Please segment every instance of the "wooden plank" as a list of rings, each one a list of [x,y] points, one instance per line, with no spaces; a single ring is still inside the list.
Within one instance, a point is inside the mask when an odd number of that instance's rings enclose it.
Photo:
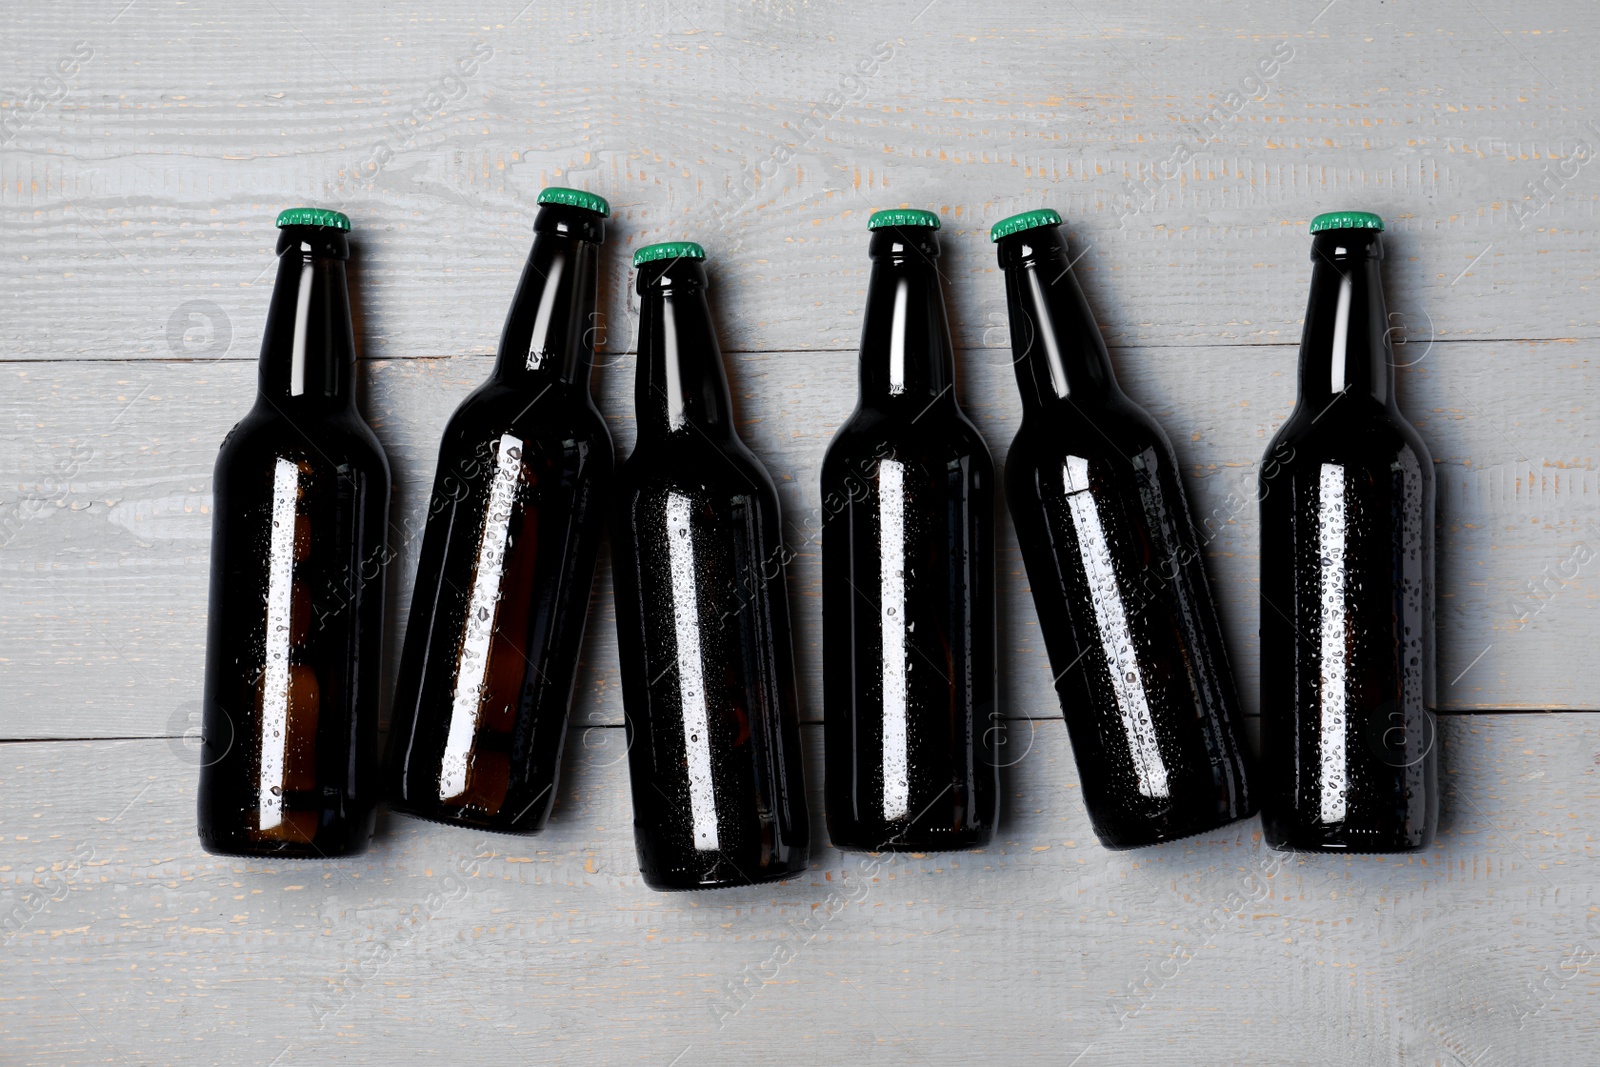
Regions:
[[[202,672],[211,471],[218,442],[251,402],[255,370],[244,364],[143,360],[6,366],[0,404],[15,443],[0,456],[0,528],[11,538],[0,558],[0,676],[14,701],[0,728],[6,737],[121,737],[182,733],[197,696]],[[1583,350],[1562,342],[1438,344],[1401,372],[1401,398],[1433,449],[1440,488],[1439,685],[1442,708],[1600,708],[1600,670],[1588,646],[1596,624],[1594,524],[1600,508],[1593,458],[1597,430],[1586,401],[1596,387],[1593,362]],[[1114,358],[1124,385],[1162,421],[1186,466],[1196,515],[1217,531],[1206,551],[1245,702],[1254,709],[1256,678],[1256,464],[1293,402],[1293,350],[1244,346],[1201,350],[1161,348],[1117,351]],[[729,360],[745,434],[779,482],[797,560],[789,567],[806,716],[816,718],[820,663],[819,464],[826,444],[853,404],[853,352],[741,354]],[[397,654],[438,436],[453,406],[491,369],[486,357],[375,362],[366,365],[365,406],[388,450],[397,482],[392,536],[401,549],[391,577],[390,658]],[[1009,715],[1053,717],[1058,710],[1009,520],[1000,522],[1002,693]],[[602,565],[574,715],[577,723],[621,722],[609,580]],[[980,349],[961,354],[965,402],[1001,462],[1020,415],[1009,360]],[[599,397],[621,453],[632,447],[632,356],[619,356],[598,374]]]
[[[387,815],[372,851],[351,861],[257,863],[204,856],[193,837],[194,768],[166,741],[0,744],[0,953],[7,977],[0,1013],[8,1063],[214,1063],[224,1042],[238,1062],[588,1062],[735,1063],[770,1052],[776,1039],[799,1062],[968,1062],[975,1047],[1000,1061],[1097,1064],[1146,1065],[1162,1049],[1207,1048],[1206,1062],[1586,1065],[1600,1055],[1599,976],[1575,961],[1600,949],[1600,899],[1593,882],[1600,723],[1588,715],[1447,717],[1442,730],[1447,789],[1439,844],[1419,857],[1276,857],[1262,847],[1255,820],[1194,840],[1128,853],[1104,852],[1089,833],[1061,723],[1016,726],[1029,749],[1009,770],[1002,838],[985,851],[869,860],[820,845],[808,876],[785,884],[705,894],[661,895],[642,887],[635,868],[620,730],[572,749],[553,823],[537,838],[479,835]],[[813,787],[820,785],[818,727],[805,728]]]
[[[1593,877],[1600,798],[1596,634],[1595,272],[1600,7],[1563,3],[1156,3],[656,4],[217,4],[68,0],[8,10],[0,52],[0,636],[0,1060],[9,1063],[666,1063],[1049,1062],[1086,1067],[1174,1062],[1589,1066],[1600,1061],[1600,897]],[[212,463],[218,441],[249,403],[280,207],[320,202],[355,218],[353,281],[368,411],[395,465],[397,542],[389,617],[391,674],[438,433],[454,404],[484,375],[527,250],[537,191],[550,183],[594,189],[616,205],[602,288],[608,331],[598,392],[622,452],[632,446],[630,252],[645,242],[689,236],[708,245],[719,322],[747,439],[778,477],[786,513],[817,850],[806,877],[764,889],[672,896],[640,885],[632,846],[608,576],[602,563],[559,804],[550,830],[531,840],[464,833],[385,814],[371,852],[342,863],[256,864],[204,856],[194,838],[195,766],[182,738],[199,708]],[[1439,692],[1441,724],[1447,784],[1440,842],[1418,858],[1274,857],[1254,821],[1164,848],[1109,854],[1091,836],[1009,522],[1000,523],[1002,698],[1012,719],[1002,840],[980,852],[868,862],[827,849],[819,812],[817,463],[852,402],[870,210],[903,204],[938,209],[966,404],[1002,461],[1018,415],[989,224],[1026,207],[1061,209],[1124,386],[1163,421],[1184,462],[1238,676],[1252,711],[1257,673],[1255,464],[1293,404],[1294,355],[1309,277],[1305,221],[1321,210],[1361,206],[1388,218],[1386,285],[1402,347],[1401,402],[1433,449],[1440,488]]]
[[[1390,218],[1390,302],[1415,328],[1453,339],[1595,338],[1596,127],[1584,108],[1600,81],[1578,44],[1600,31],[1600,10],[1545,1],[1517,5],[1529,33],[1508,37],[1487,14],[1336,3],[1330,11],[1245,0],[1217,9],[1179,5],[946,4],[917,19],[913,8],[741,7],[684,0],[658,9],[610,3],[486,13],[462,4],[346,12],[298,2],[205,10],[151,6],[114,20],[117,4],[43,5],[15,13],[0,48],[13,69],[10,109],[27,108],[0,145],[0,286],[19,313],[0,323],[0,357],[250,356],[271,281],[274,212],[305,201],[341,206],[355,216],[363,350],[382,358],[490,353],[524,257],[538,189],[551,182],[584,185],[616,203],[606,302],[611,323],[624,324],[630,251],[656,239],[698,237],[711,248],[730,348],[750,352],[853,347],[866,275],[864,216],[875,207],[926,203],[944,216],[952,310],[963,347],[1004,347],[1003,293],[985,230],[1012,212],[1049,203],[1067,214],[1093,304],[1118,345],[1208,345],[1295,341],[1310,272],[1304,222],[1318,211],[1360,205]],[[90,53],[57,93],[48,72],[80,46]],[[208,307],[227,321],[230,349],[190,315]],[[26,94],[43,86],[47,104],[34,111]]]

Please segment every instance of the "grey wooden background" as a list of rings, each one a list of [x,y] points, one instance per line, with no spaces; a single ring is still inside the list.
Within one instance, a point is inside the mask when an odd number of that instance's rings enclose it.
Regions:
[[[1593,824],[1600,812],[1600,568],[1596,401],[1599,8],[1550,0],[925,3],[394,3],[359,11],[298,0],[77,0],[6,7],[0,39],[0,293],[0,1062],[23,1064],[602,1063],[1001,1063],[1592,1064],[1600,1061],[1600,903]],[[1018,413],[988,225],[1041,204],[1063,212],[1124,385],[1162,419],[1187,467],[1194,508],[1217,528],[1206,552],[1242,686],[1256,713],[1255,462],[1290,409],[1312,214],[1352,206],[1384,214],[1403,406],[1433,448],[1440,491],[1439,681],[1446,787],[1439,844],[1416,858],[1277,857],[1253,820],[1201,839],[1128,854],[1100,850],[1087,824],[1013,536],[1002,522],[1004,696],[1012,727],[1004,830],[992,849],[864,864],[818,843],[809,877],[760,889],[668,897],[642,887],[633,860],[609,581],[602,564],[556,819],[534,839],[474,835],[385,815],[373,849],[350,862],[257,864],[205,856],[192,833],[212,463],[219,440],[249,405],[279,208],[318,203],[352,214],[365,409],[389,452],[397,479],[390,649],[397,647],[436,436],[458,400],[487,373],[543,184],[581,185],[614,203],[598,393],[621,450],[632,446],[630,251],[663,238],[698,238],[711,253],[717,310],[746,437],[780,481],[798,559],[791,570],[814,794],[819,786],[817,470],[826,441],[851,408],[869,211],[907,203],[940,212],[964,400],[1002,462]]]

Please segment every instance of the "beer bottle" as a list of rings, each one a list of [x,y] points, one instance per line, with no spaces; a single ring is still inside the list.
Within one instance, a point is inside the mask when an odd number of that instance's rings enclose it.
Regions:
[[[533,244],[502,335],[493,375],[458,406],[443,434],[398,678],[385,767],[387,800],[395,810],[424,818],[494,831],[533,833],[543,828],[552,808],[613,465],[610,436],[590,393],[600,255],[609,204],[597,195],[549,187],[539,194]]]
[[[214,469],[214,509],[198,818],[200,842],[211,853],[305,858],[360,852],[371,835],[376,794],[375,763],[390,474],[384,451],[356,407],[354,338],[346,279],[348,218],[335,211],[298,207],[279,214],[278,271],[262,342],[256,404],[225,438]]]
[[[877,211],[869,218],[871,270],[860,350],[858,406],[833,439],[822,466],[825,788],[828,835],[838,849],[916,852],[981,847],[994,836],[999,804],[999,765],[992,752],[1004,726],[997,720],[993,534],[994,468],[986,444],[956,403],[953,348],[937,269],[939,217],[926,210]]]
[[[1382,219],[1367,212],[1335,212],[1313,219],[1311,290],[1301,342],[1298,398],[1294,411],[1272,440],[1260,473],[1261,569],[1262,747],[1268,778],[1263,820],[1266,839],[1274,846],[1313,851],[1410,852],[1432,844],[1439,811],[1433,711],[1433,590],[1434,480],[1429,450],[1396,406],[1391,339],[1380,275]]]
[[[1114,850],[1142,846],[1206,832],[1254,812],[1236,691],[1203,566],[1204,537],[1191,519],[1175,456],[1164,430],[1118,388],[1104,342],[1071,268],[1059,214],[1046,208],[1003,219],[990,231],[1006,281],[1014,369],[1023,400],[1022,422],[1005,462],[1007,495],[1079,773],[1085,806],[1101,843]]]
[[[678,242],[641,247],[634,257],[641,308],[636,389],[637,445],[619,470],[611,525],[618,639],[639,861],[646,884],[662,890],[703,889],[784,879],[807,868],[809,825],[799,743],[797,705],[778,498],[769,474],[736,434],[728,386],[707,300],[703,250],[694,243]]]

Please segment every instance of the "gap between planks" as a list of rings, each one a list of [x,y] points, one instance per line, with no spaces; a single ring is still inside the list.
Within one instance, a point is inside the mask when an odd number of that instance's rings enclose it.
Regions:
[[[183,740],[186,735],[144,734],[136,735],[30,738],[0,738],[0,746],[16,745],[80,743],[103,743],[158,740]],[[1579,715],[1600,714],[1600,709],[1578,708],[1544,709],[1510,708],[1476,708],[1467,710],[1444,710],[1434,712],[1439,717],[1466,718],[1478,716],[1523,715]],[[1054,722],[1062,719],[1060,713],[1035,716],[1003,716],[1002,722]],[[587,723],[581,729],[624,729],[625,723]],[[824,721],[820,719],[802,719],[799,725],[803,727],[820,727]],[[1247,720],[1259,719],[1259,715],[1246,713],[1241,716]]]
[[[142,357],[54,356],[27,357],[0,354],[0,365],[42,366],[55,364],[134,365],[157,363],[178,365],[187,364],[253,363],[259,361],[256,355],[227,355],[219,357],[195,357],[156,355]],[[1162,343],[1106,346],[1112,354],[1161,350],[1236,349],[1300,349],[1299,341],[1269,342],[1206,342],[1180,344]],[[1475,337],[1435,338],[1428,343],[1438,346],[1500,344],[1508,345],[1576,343],[1590,339],[1571,337],[1524,338],[1520,337]],[[858,347],[723,349],[724,357],[776,355],[836,354],[858,352]],[[435,354],[386,355],[382,356],[358,355],[357,362],[391,362],[411,360],[492,359],[497,354],[485,351]],[[957,346],[956,353],[1006,351],[1004,346]],[[601,350],[604,356],[629,356],[637,354],[637,349],[631,347],[617,350]]]

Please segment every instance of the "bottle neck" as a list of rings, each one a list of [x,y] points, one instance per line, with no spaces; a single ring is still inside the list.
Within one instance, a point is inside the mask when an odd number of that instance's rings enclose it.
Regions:
[[[281,409],[333,411],[353,408],[355,350],[345,265],[349,247],[343,232],[323,227],[289,226],[282,228],[278,244],[279,266],[263,337],[259,363],[258,394]]]
[[[922,227],[893,227],[874,231],[869,249],[873,260],[860,345],[859,369],[861,404],[878,408],[906,405],[922,411],[936,400],[954,405],[954,360],[951,336],[936,262],[940,252],[935,230]]]
[[[644,264],[639,271],[639,290],[642,300],[635,399],[638,437],[641,442],[648,436],[668,434],[691,428],[717,440],[734,434],[730,392],[706,294],[706,276],[700,262],[682,259]]]
[[[1006,279],[1009,324],[1014,367],[1025,411],[1052,408],[1068,401],[1075,405],[1100,404],[1119,392],[1103,338],[1071,267],[1067,242],[1058,226],[1040,226],[1002,238],[997,253]]]
[[[1341,229],[1324,232],[1313,237],[1311,289],[1300,346],[1299,403],[1320,410],[1341,394],[1369,397],[1383,405],[1393,404],[1393,354],[1380,272],[1382,248],[1378,230]]]
[[[588,391],[596,338],[600,336],[596,311],[603,222],[597,213],[565,205],[549,204],[542,206],[534,227],[534,240],[502,333],[494,375],[497,380],[517,388],[542,386],[558,382],[576,384]]]

